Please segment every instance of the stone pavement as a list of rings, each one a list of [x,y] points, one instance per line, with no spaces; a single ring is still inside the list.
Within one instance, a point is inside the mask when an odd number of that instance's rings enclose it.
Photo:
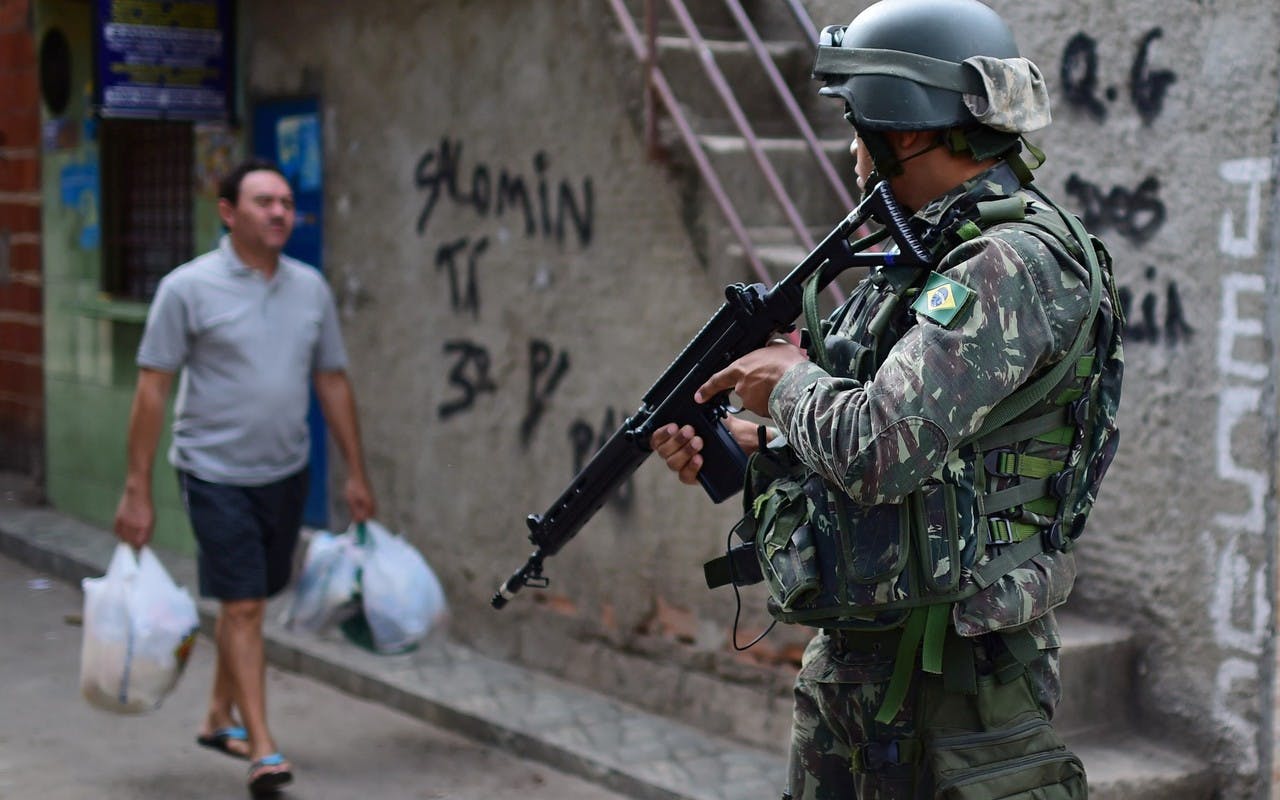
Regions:
[[[483,656],[440,636],[433,636],[413,653],[396,656],[376,656],[336,638],[289,632],[278,621],[284,596],[269,609],[266,633],[268,659],[274,666],[307,675],[356,696],[367,698],[562,771],[592,780],[617,792],[643,800],[756,800],[778,796],[784,780],[784,757],[738,745],[541,674]],[[104,573],[116,542],[110,532],[78,521],[50,509],[21,502],[20,494],[0,479],[0,551],[67,582]],[[195,586],[194,559],[160,551],[158,555],[180,585]],[[198,600],[204,630],[209,633],[217,604]]]

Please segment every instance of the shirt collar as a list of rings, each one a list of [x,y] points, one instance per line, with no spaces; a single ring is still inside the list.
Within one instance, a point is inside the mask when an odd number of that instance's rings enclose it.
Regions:
[[[219,241],[219,249],[224,257],[224,263],[227,269],[234,277],[255,277],[267,281],[262,275],[242,261],[231,244],[229,234],[223,234]],[[273,278],[267,283],[276,283],[283,279],[285,271],[283,257],[278,259],[277,266]]]

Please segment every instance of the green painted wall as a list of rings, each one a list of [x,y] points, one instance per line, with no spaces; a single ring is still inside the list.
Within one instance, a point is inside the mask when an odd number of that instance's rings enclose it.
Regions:
[[[102,293],[102,263],[98,229],[103,199],[99,194],[97,125],[92,115],[92,6],[75,0],[41,0],[34,4],[37,43],[53,28],[62,29],[72,48],[72,99],[64,113],[55,119],[42,107],[45,136],[41,159],[44,279],[47,494],[56,509],[110,528],[124,482],[128,417],[136,379],[135,357],[147,309],[146,304],[114,301]],[[195,546],[178,496],[175,477],[165,458],[170,439],[167,432],[157,453],[154,484],[157,515],[155,544],[189,553]],[[214,247],[220,232],[214,193],[198,188],[195,206],[197,253]],[[214,132],[214,138],[241,138],[237,132]],[[210,139],[207,131],[195,134],[196,142]]]

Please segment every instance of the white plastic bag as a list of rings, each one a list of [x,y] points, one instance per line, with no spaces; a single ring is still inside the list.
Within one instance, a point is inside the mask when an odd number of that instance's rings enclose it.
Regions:
[[[317,633],[358,613],[359,574],[365,551],[359,547],[353,532],[335,535],[327,531],[317,531],[311,536],[302,568],[296,581],[291,603],[283,621],[289,629]]]
[[[81,693],[92,706],[117,713],[134,714],[154,710],[172,690],[188,660],[199,625],[195,603],[188,592],[175,584],[152,550],[146,546],[136,555],[127,544],[118,544],[104,577],[83,579],[84,603],[81,663]]]
[[[447,611],[443,590],[438,578],[420,553],[404,538],[389,531],[377,522],[371,520],[366,523],[365,558],[360,580],[363,611],[375,650],[380,653],[399,653],[411,649],[427,636],[435,625],[443,619]]]

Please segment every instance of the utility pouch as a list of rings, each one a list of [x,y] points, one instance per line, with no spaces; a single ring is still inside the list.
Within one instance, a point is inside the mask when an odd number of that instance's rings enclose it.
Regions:
[[[810,520],[814,507],[804,492],[805,469],[786,451],[761,450],[752,456],[748,466],[743,508],[754,532],[755,554],[774,603],[784,611],[790,611],[821,588]]]
[[[782,541],[767,540],[757,544],[757,554],[772,597],[782,611],[790,611],[820,589],[815,550],[810,525],[806,523],[797,527]]]
[[[986,732],[933,737],[927,744],[926,760],[934,781],[934,799],[941,800],[1083,800],[1088,796],[1086,777],[1083,766],[1078,757],[1066,748],[1048,722],[1041,718],[1031,718],[1015,725]]]
[[[943,690],[940,681],[930,681],[924,727],[924,762],[934,790],[929,796],[938,800],[1083,800],[1088,797],[1087,777],[1080,759],[1068,749],[1036,704],[1025,672],[1013,680],[1004,683],[991,675],[977,679],[977,696]]]

